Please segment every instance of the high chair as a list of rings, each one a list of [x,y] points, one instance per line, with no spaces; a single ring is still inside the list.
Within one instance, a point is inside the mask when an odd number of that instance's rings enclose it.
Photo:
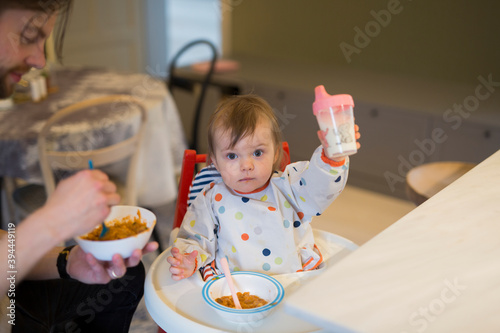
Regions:
[[[165,266],[168,253],[162,253],[155,261],[148,273],[147,280],[145,287],[145,293],[146,305],[151,304],[151,309],[154,309],[160,313],[162,318],[169,315],[176,316],[168,319],[168,321],[174,323],[175,319],[180,321],[173,326],[180,327],[185,324],[190,325],[194,322],[191,319],[175,312],[175,306],[171,307],[166,305],[170,301],[165,299],[165,295],[172,295],[167,290],[163,296],[159,296],[165,286],[165,278],[158,279],[156,274],[162,271],[164,275],[169,273]],[[190,188],[194,177],[195,165],[201,163],[206,163],[207,158],[207,154],[197,154],[195,150],[185,150],[183,160],[178,194],[173,225],[173,229],[170,236],[170,242],[173,242],[187,210]],[[322,248],[322,252],[328,264],[332,264],[338,261],[356,249],[357,245],[348,240],[333,234],[319,230],[313,230],[315,239]],[[283,142],[284,157],[281,169],[284,170],[286,166],[290,163],[290,156],[289,147],[287,142]],[[158,314],[153,314],[148,306],[148,310],[154,319]],[[158,333],[166,333],[161,327],[158,327]],[[306,274],[318,274],[321,272],[306,272]],[[289,275],[285,274],[282,278],[286,278]],[[161,286],[153,284],[163,284]],[[207,330],[211,332],[212,328]]]
[[[196,164],[206,163],[207,159],[207,154],[197,154],[195,150],[189,149],[184,151],[181,173],[178,190],[178,195],[176,205],[172,231],[170,237],[171,242],[175,238],[176,232],[181,225],[184,216],[187,210],[190,187],[193,181]],[[282,169],[284,169],[290,162],[289,146],[287,142],[283,142],[283,146],[284,156],[282,164]],[[166,332],[159,327],[158,329],[158,333],[162,333]]]

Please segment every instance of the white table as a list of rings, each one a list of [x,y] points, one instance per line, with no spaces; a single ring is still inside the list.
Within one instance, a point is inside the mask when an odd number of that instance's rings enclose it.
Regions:
[[[267,317],[255,323],[243,324],[237,324],[226,322],[219,317],[204,301],[202,297],[202,288],[204,283],[198,273],[189,278],[174,282],[169,271],[170,264],[165,260],[170,254],[170,248],[158,256],[148,271],[146,278],[144,296],[147,309],[151,316],[158,325],[168,333],[185,332],[253,332],[268,333],[285,332],[289,333],[324,332],[323,330],[314,325],[285,313],[281,304]],[[316,275],[321,274],[329,267],[334,265],[357,248],[355,244],[339,236],[315,229],[314,234],[316,242],[322,253],[325,260],[324,268],[314,271],[299,273],[273,275],[283,286],[285,290],[285,299],[294,293],[297,288]]]
[[[177,186],[176,173],[181,169],[183,153],[187,146],[177,108],[170,94],[165,87],[165,83],[148,75],[135,73],[119,73],[96,68],[63,67],[54,72],[59,91],[49,95],[47,99],[37,103],[27,102],[15,105],[9,109],[0,111],[0,177],[21,178],[31,183],[43,184],[41,172],[38,161],[37,136],[47,119],[62,108],[83,100],[114,94],[125,94],[134,96],[144,104],[147,110],[147,121],[141,146],[137,170],[138,194],[138,204],[150,207],[173,201],[177,194]]]
[[[344,260],[332,267],[286,299],[284,306],[288,313],[333,332],[408,332],[500,332],[500,202],[500,150],[489,158],[365,244]]]

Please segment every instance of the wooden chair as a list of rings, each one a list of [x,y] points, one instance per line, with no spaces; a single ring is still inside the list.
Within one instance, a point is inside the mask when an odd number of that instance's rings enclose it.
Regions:
[[[38,136],[38,150],[44,185],[29,184],[13,189],[12,195],[17,210],[22,210],[24,215],[29,214],[44,204],[46,200],[53,192],[59,180],[79,170],[88,168],[88,161],[92,160],[95,168],[103,169],[117,186],[122,199],[120,204],[137,205],[137,197],[136,171],[139,148],[147,116],[145,107],[138,100],[128,95],[111,95],[78,102],[60,110],[50,117],[41,130]],[[125,131],[117,131],[118,126],[124,126]],[[155,239],[159,240],[158,234],[154,234]]]
[[[443,161],[445,162],[436,162],[423,164],[412,169],[406,174],[406,192],[409,199],[418,206],[434,195],[459,178],[477,165],[476,164],[463,162]]]
[[[201,39],[190,42],[181,48],[174,56],[169,66],[169,74],[166,83],[168,89],[174,96],[174,88],[183,90],[193,94],[196,99],[191,135],[192,137],[189,141],[189,149],[198,150],[198,139],[200,120],[207,89],[213,74],[218,55],[216,48],[210,41]],[[201,81],[201,88],[197,89],[198,84],[192,80],[187,79],[181,76],[176,75],[177,63],[179,59],[184,53],[193,47],[201,45],[207,45],[211,53],[211,57],[208,70]]]
[[[137,205],[137,198],[136,169],[138,160],[139,144],[143,133],[147,115],[145,107],[141,103],[131,96],[125,95],[112,95],[84,101],[76,103],[57,112],[46,122],[38,137],[38,145],[41,169],[48,197],[52,194],[57,184],[55,173],[65,175],[80,170],[88,168],[88,161],[92,159],[94,168],[103,168],[114,164],[121,163],[126,167],[126,174],[114,177],[110,175],[117,185],[122,196],[122,204]],[[74,144],[65,134],[61,135],[60,130],[86,118],[89,119],[88,128],[93,133],[86,138],[79,138]],[[137,124],[128,137],[110,139],[118,122],[128,119],[134,116]],[[68,141],[63,144],[61,140]],[[117,170],[121,168],[114,166]]]

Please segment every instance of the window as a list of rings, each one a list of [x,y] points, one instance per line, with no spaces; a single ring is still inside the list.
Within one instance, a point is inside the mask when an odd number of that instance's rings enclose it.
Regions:
[[[199,39],[204,39],[208,40],[214,44],[220,55],[222,42],[221,25],[221,9],[219,0],[169,0],[166,7],[167,15],[167,63],[169,63],[175,54],[185,45],[192,41]],[[211,56],[211,52],[206,45],[194,46],[179,59],[178,65],[187,65],[199,61],[208,60]]]

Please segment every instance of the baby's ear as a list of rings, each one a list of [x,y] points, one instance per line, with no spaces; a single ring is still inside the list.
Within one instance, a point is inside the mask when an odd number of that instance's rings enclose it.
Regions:
[[[219,171],[215,158],[214,159],[211,155],[207,155],[207,159],[206,164],[208,166],[212,164],[213,164],[218,171]]]
[[[273,164],[276,164],[280,156],[280,148],[279,150],[276,146],[275,150],[275,154]]]

